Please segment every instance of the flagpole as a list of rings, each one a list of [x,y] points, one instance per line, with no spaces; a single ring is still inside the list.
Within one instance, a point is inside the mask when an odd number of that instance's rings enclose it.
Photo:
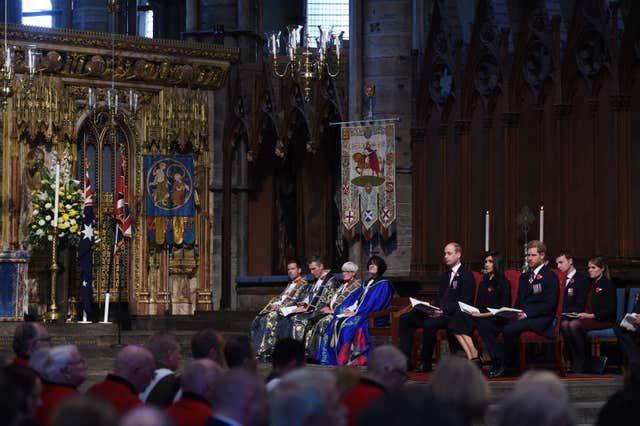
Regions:
[[[82,150],[83,148],[84,161],[83,180],[84,184],[83,193],[84,202],[86,205],[86,192],[87,188],[86,181],[86,175],[88,174],[89,164],[87,159],[86,140],[86,129],[83,133],[83,145]],[[84,308],[84,304],[82,301],[84,296],[81,294],[81,305],[83,313],[82,320],[77,322],[83,324],[92,323],[88,320],[86,311]],[[85,210],[83,205],[83,223],[84,221],[84,212]],[[93,256],[93,254],[91,253],[88,255]],[[80,291],[84,292],[84,288]]]

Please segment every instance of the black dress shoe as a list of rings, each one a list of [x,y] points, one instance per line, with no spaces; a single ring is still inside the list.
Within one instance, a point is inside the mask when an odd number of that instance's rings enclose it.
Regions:
[[[503,377],[505,373],[505,370],[503,366],[499,366],[494,368],[489,372],[489,376],[487,376],[491,379],[496,378]]]

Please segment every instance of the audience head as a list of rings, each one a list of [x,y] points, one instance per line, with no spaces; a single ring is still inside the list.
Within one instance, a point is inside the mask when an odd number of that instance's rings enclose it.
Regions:
[[[430,384],[430,389],[435,398],[451,406],[469,421],[482,419],[488,407],[490,400],[490,390],[486,380],[478,368],[467,359],[454,356],[449,356],[439,361]]]
[[[301,265],[299,261],[294,259],[289,259],[287,262],[287,273],[290,280],[292,281],[296,279],[300,276],[302,272]]]
[[[593,258],[588,261],[588,273],[590,278],[596,280],[603,276],[608,279],[610,279],[609,269],[603,257],[598,256]]]
[[[242,369],[232,369],[221,373],[217,378],[212,405],[214,413],[222,415],[233,419],[244,426],[261,425],[265,423],[267,410],[266,390],[262,382],[256,375]]]
[[[349,365],[342,365],[344,366],[339,366],[333,370],[336,380],[336,384],[340,395],[343,395],[350,390],[356,386],[359,382],[363,375],[361,371],[358,367]]]
[[[298,369],[284,376],[270,395],[269,425],[274,426],[318,426],[322,425],[343,426],[345,422],[345,411],[340,402],[340,394],[337,387],[335,376],[328,371],[322,371],[306,369]]]
[[[48,426],[117,426],[117,416],[112,406],[101,398],[90,394],[76,394],[62,401],[55,409]]]
[[[49,350],[44,369],[43,375],[45,379],[51,382],[78,386],[86,380],[88,375],[86,362],[75,345],[61,345],[53,347]]]
[[[42,324],[34,322],[26,322],[18,325],[15,330],[13,340],[13,350],[16,356],[28,359],[34,351],[44,347],[51,347],[51,341],[48,332]]]
[[[141,405],[126,413],[121,419],[118,426],[173,426],[173,422],[169,416],[164,411],[152,406]]]
[[[527,253],[526,257],[529,268],[534,269],[541,265],[545,262],[546,258],[546,245],[542,242],[538,240],[532,240],[527,243]]]
[[[556,375],[550,372],[529,371],[522,376],[511,392],[505,396],[498,410],[498,426],[567,426],[574,425],[567,391],[564,385]]]
[[[317,256],[313,256],[308,262],[309,269],[312,275],[317,279],[321,277],[323,275],[324,271],[324,261],[321,257]]]
[[[143,347],[135,345],[129,345],[120,350],[116,356],[114,367],[114,374],[126,380],[133,385],[138,392],[143,392],[153,378],[155,361],[152,353],[147,349]]]
[[[385,261],[380,257],[375,255],[370,257],[367,263],[368,272],[374,277],[382,277],[384,273],[385,273],[387,269],[387,265]]]
[[[172,371],[177,371],[181,357],[181,346],[176,336],[165,332],[158,332],[151,336],[144,346],[155,356],[156,368],[166,368]]]
[[[390,390],[398,388],[406,382],[407,376],[407,357],[397,348],[390,345],[376,346],[368,358],[367,369],[367,374],[369,377],[383,385],[386,389]]]
[[[341,270],[342,268],[343,280],[346,281],[351,281],[355,276],[358,270],[358,266],[354,262],[350,261],[343,263]]]
[[[504,277],[504,270],[503,257],[499,252],[495,251],[490,251],[486,253],[484,261],[484,265],[483,269],[485,274],[490,276],[492,275],[496,277]]]
[[[224,351],[224,339],[220,333],[213,329],[204,329],[194,335],[191,340],[191,344],[192,358],[197,359],[208,358],[215,362],[220,366],[225,366]]]
[[[38,375],[33,369],[18,365],[12,364],[4,368],[4,372],[8,381],[12,388],[12,395],[15,400],[15,407],[22,423],[26,419],[31,419],[36,410],[41,404],[42,383]]]
[[[573,255],[566,251],[559,254],[556,258],[556,263],[557,267],[562,273],[566,274],[570,272],[574,266],[573,263]]]
[[[303,343],[297,340],[290,338],[286,338],[277,341],[274,348],[272,358],[272,370],[279,375],[283,375],[293,370],[301,367],[305,365],[306,359],[305,348]]]
[[[461,261],[462,251],[460,244],[456,242],[451,242],[446,244],[444,248],[444,261],[447,267],[452,268]]]
[[[184,393],[192,393],[204,397],[210,404],[213,399],[215,383],[216,378],[223,370],[217,363],[204,357],[203,359],[193,360],[187,363],[181,376],[181,388]]]
[[[248,371],[255,372],[257,369],[256,350],[252,340],[247,336],[236,336],[229,340],[224,347],[224,354],[227,366],[230,368],[242,368]]]

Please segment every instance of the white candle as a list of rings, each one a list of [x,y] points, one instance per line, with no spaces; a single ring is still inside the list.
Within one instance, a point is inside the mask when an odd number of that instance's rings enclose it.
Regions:
[[[488,210],[487,210],[485,214],[485,252],[489,252],[490,243],[490,239],[489,235],[490,231],[490,214]]]
[[[56,163],[55,178],[55,190],[54,205],[54,209],[53,220],[52,225],[54,229],[57,229],[58,222],[59,204],[59,191],[60,171],[60,167],[59,163]]]
[[[540,241],[544,241],[544,210],[543,206],[540,207],[539,220],[539,239]]]
[[[105,298],[105,303],[104,318],[102,322],[103,323],[109,323],[108,319],[109,311],[110,297],[110,293],[106,293]]]

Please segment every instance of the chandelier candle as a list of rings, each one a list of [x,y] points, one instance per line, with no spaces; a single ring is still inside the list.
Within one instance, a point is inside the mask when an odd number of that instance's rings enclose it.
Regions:
[[[52,226],[54,228],[54,232],[57,232],[58,221],[59,205],[59,192],[60,170],[60,164],[56,161],[55,180],[55,189],[54,206]]]

